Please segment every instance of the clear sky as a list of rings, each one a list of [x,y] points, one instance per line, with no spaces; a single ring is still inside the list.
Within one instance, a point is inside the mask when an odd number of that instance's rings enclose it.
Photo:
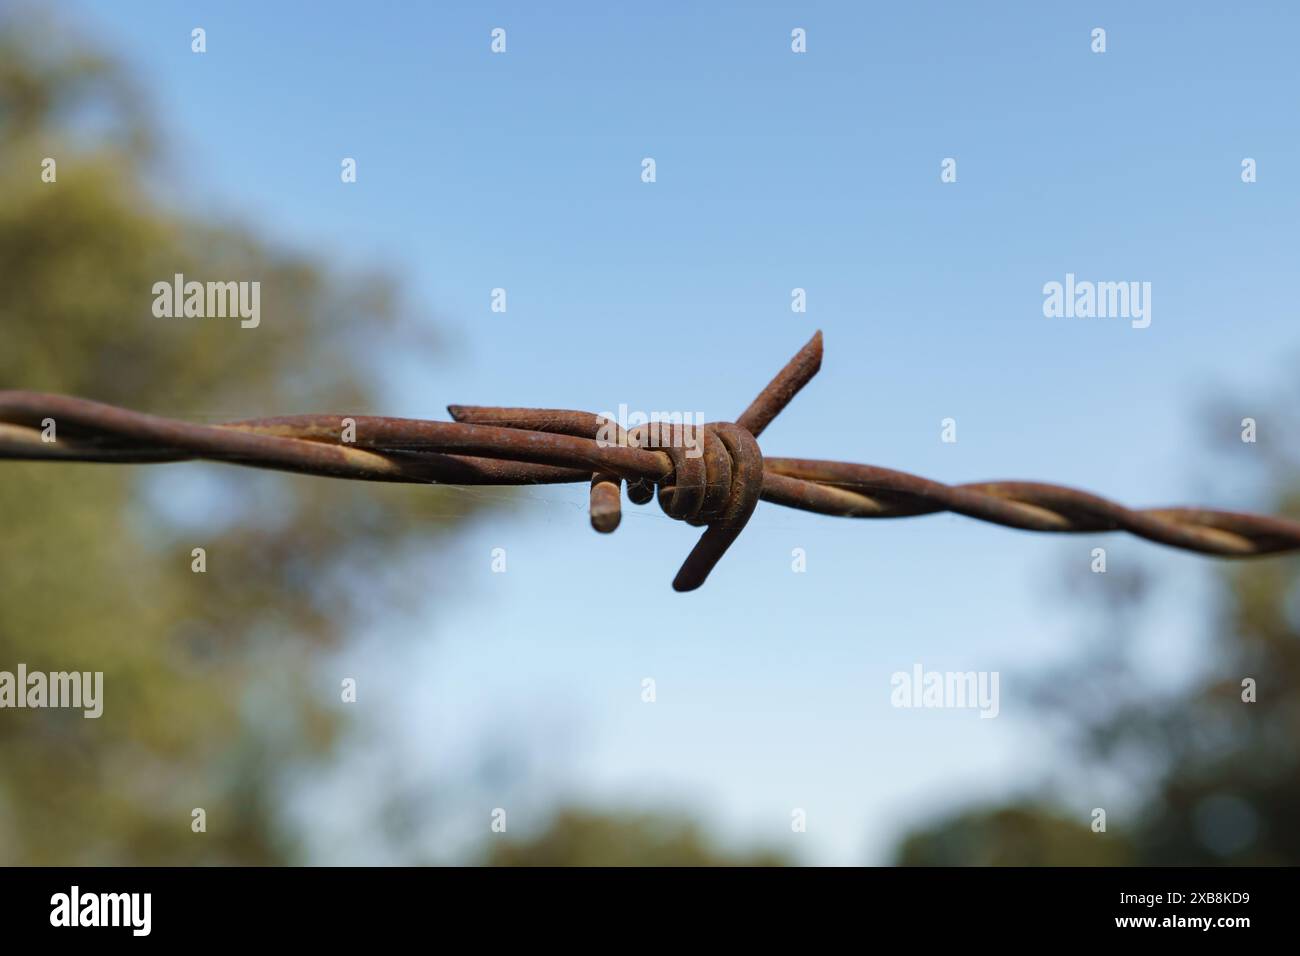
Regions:
[[[118,2],[65,0],[64,13],[117,50],[138,73],[168,132],[165,192],[353,268],[386,267],[450,340],[441,366],[391,368],[387,413],[441,418],[453,403],[702,411],[709,420],[733,418],[816,328],[826,333],[824,370],[762,437],[767,454],[861,460],[951,481],[1015,478],[1069,483],[1134,504],[1242,505],[1240,486],[1217,479],[1203,437],[1269,411],[1263,401],[1294,367],[1300,102],[1294,3],[412,3]],[[1080,621],[1057,587],[1064,567],[1091,580],[1089,550],[1104,542],[1112,566],[1141,561],[1197,588],[1210,562],[1133,539],[1038,537],[948,516],[860,523],[763,506],[703,590],[679,596],[668,585],[698,532],[631,504],[616,535],[600,538],[587,526],[584,485],[531,491],[453,544],[420,639],[364,673],[391,709],[392,744],[434,771],[462,766],[484,737],[517,739],[539,783],[509,796],[512,824],[537,826],[555,799],[682,808],[722,838],[771,842],[814,862],[883,862],[902,829],[943,808],[1017,791],[1053,765],[1018,676],[1070,650]],[[913,667],[1001,672],[1001,716],[891,708],[889,675]],[[1151,324],[1043,317],[1043,286],[1070,273],[1082,280],[1151,282]],[[1167,615],[1148,637],[1169,661],[1187,663],[1200,605]],[[1234,387],[1248,403],[1219,422],[1204,418],[1204,399]],[[490,573],[491,548],[507,548],[508,573]],[[341,158],[357,159],[358,182],[340,183]],[[808,833],[791,834],[791,809],[807,810]],[[189,51],[194,26],[207,29],[207,53]],[[657,703],[641,703],[642,678],[656,679]],[[791,312],[793,288],[807,289],[807,313]],[[495,287],[508,290],[505,314],[489,310]],[[807,53],[791,52],[793,28],[807,30]],[[939,440],[945,417],[957,420],[957,443]],[[806,549],[807,573],[790,571],[794,547]],[[940,182],[943,159],[956,159],[957,182]],[[506,53],[489,50],[494,27],[506,30]],[[1242,183],[1245,157],[1256,159],[1258,182]],[[657,182],[641,182],[644,157],[655,159]],[[1093,28],[1106,29],[1106,52],[1092,52]],[[381,621],[366,646],[386,647]]]

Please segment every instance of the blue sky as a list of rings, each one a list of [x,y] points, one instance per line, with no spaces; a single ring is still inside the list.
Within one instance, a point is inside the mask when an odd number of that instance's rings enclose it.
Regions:
[[[867,461],[950,481],[1014,478],[1060,481],[1136,504],[1250,505],[1205,455],[1205,435],[1266,413],[1296,345],[1297,103],[1294,4],[958,3],[531,4],[64,2],[63,11],[135,68],[167,130],[164,193],[355,269],[384,266],[451,342],[437,368],[393,364],[383,413],[443,417],[446,403],[697,410],[711,420],[732,418],[817,327],[827,336],[824,370],[762,437],[767,454]],[[882,862],[902,828],[944,808],[1016,791],[1053,764],[1014,676],[1071,651],[1081,616],[1060,602],[1062,567],[1088,576],[1089,549],[1104,542],[1112,567],[1148,563],[1193,596],[1205,586],[1211,563],[1131,539],[1038,537],[945,516],[898,522],[849,522],[763,506],[702,591],[676,596],[668,585],[696,532],[630,504],[617,534],[598,538],[586,524],[583,486],[532,491],[455,542],[448,559],[458,587],[428,610],[428,640],[407,642],[398,662],[355,661],[390,703],[394,746],[434,765],[460,766],[483,733],[516,737],[545,770],[537,787],[509,797],[520,827],[540,824],[554,800],[678,807],[701,818],[719,838],[771,842],[813,862]],[[931,669],[1001,671],[1002,716],[891,709],[889,676],[918,662]],[[1137,331],[1121,320],[1044,318],[1042,286],[1070,272],[1083,279],[1152,283],[1152,326]],[[1204,607],[1183,597],[1150,623],[1153,677],[1189,666]],[[1246,403],[1219,422],[1204,418],[1204,399],[1235,388]],[[490,574],[490,548],[507,548],[509,572]],[[339,182],[341,158],[357,159],[358,183]],[[808,833],[790,834],[793,807],[808,810]],[[192,27],[206,28],[208,53],[190,52]],[[489,53],[492,28],[507,30],[507,53]],[[807,29],[807,54],[790,52],[792,28]],[[489,311],[492,288],[507,289],[507,313]],[[793,287],[807,289],[808,313],[791,313]],[[808,573],[790,572],[793,547],[807,550]],[[958,442],[939,441],[943,418],[957,419]],[[1258,183],[1241,182],[1242,158],[1258,161]],[[644,676],[657,680],[658,702],[640,702]],[[957,159],[957,183],[939,182],[944,158]],[[1107,52],[1090,51],[1092,28],[1107,29]],[[656,159],[657,182],[640,181],[642,158]],[[1071,794],[1087,807],[1109,795]],[[386,646],[382,621],[367,646]]]

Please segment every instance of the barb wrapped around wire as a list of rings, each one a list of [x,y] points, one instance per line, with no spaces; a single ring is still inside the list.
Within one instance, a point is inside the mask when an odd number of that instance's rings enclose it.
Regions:
[[[667,515],[706,529],[672,583],[677,591],[698,589],[744,527],[760,500],[826,515],[862,518],[894,518],[948,511],[1018,529],[1045,532],[1125,531],[1170,546],[1227,558],[1300,550],[1300,522],[1275,517],[1184,507],[1133,510],[1086,492],[1050,484],[1010,481],[947,485],[891,469],[844,462],[764,457],[755,439],[820,369],[823,339],[818,331],[734,422],[707,423],[688,449],[677,441],[653,448],[644,426],[617,432],[617,440],[609,441],[610,421],[591,413],[568,410],[449,406],[452,422],[352,415],[303,415],[199,425],[132,411],[84,399],[24,391],[0,391],[0,459],[151,463],[202,459],[344,479],[468,485],[518,485],[590,481],[590,521],[597,531],[609,533],[619,525],[622,482],[631,501],[642,505],[655,496]],[[47,428],[51,419],[56,425],[52,442]]]

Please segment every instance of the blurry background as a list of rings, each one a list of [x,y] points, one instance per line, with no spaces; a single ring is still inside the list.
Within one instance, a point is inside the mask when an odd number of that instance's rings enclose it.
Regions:
[[[955,4],[725,4],[681,11],[517,4],[122,5],[67,0],[0,11],[0,387],[60,391],[199,421],[316,411],[443,417],[446,403],[683,410],[732,419],[816,327],[827,333],[824,371],[763,436],[767,453],[872,462],[949,480],[1052,479],[1139,505],[1190,503],[1297,514],[1295,343],[1297,16],[1288,4],[1180,4],[1177,16],[1117,3],[1070,9],[1008,3],[994,15]],[[590,532],[583,486],[523,490],[361,485],[200,464],[137,467],[3,463],[0,477],[0,669],[104,670],[105,717],[58,711],[0,712],[0,863],[750,863],[1300,862],[1295,806],[1300,715],[1300,564],[1284,557],[1229,566],[1121,536],[1032,536],[949,516],[857,523],[763,507],[703,590],[678,596],[668,586],[695,533],[654,510],[629,507],[615,536]],[[151,285],[174,275],[262,281],[262,325],[153,318]],[[891,708],[889,676],[914,666],[1001,673],[1001,715]],[[1043,318],[1041,287],[1070,271],[1083,279],[1152,282],[1152,324]],[[1259,681],[1259,703],[1240,702],[1241,678]],[[208,573],[190,573],[191,548],[207,548]],[[958,183],[938,182],[943,158],[958,159]],[[808,30],[808,53],[790,53],[792,28]],[[957,419],[958,443],[940,443],[942,418]],[[1089,571],[1095,546],[1108,548],[1107,574]],[[1258,443],[1238,439],[1245,416],[1259,421]],[[192,807],[208,811],[207,833],[190,833]],[[507,30],[507,53],[489,53],[492,28]],[[357,159],[358,182],[340,183],[342,158]],[[1258,161],[1259,182],[1241,183],[1242,158]],[[790,311],[792,288],[807,289],[808,313]],[[1108,810],[1106,834],[1088,829],[1094,807]],[[656,158],[658,182],[641,183],[642,158]],[[58,159],[57,183],[40,181],[45,156]],[[491,549],[505,548],[508,572],[491,573]],[[339,701],[344,677],[357,680],[357,703]],[[791,573],[791,549],[807,551],[807,573]],[[207,53],[191,52],[192,28],[206,29]],[[489,310],[496,287],[508,290],[508,312]],[[1107,29],[1107,53],[1089,49],[1096,26]]]

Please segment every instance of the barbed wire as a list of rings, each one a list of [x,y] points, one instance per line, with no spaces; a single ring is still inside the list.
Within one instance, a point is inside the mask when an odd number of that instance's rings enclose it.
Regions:
[[[298,415],[202,425],[156,416],[79,398],[25,391],[0,391],[0,458],[117,463],[158,463],[202,459],[341,479],[465,485],[524,485],[590,481],[590,522],[597,531],[609,534],[620,524],[622,483],[634,504],[657,498],[666,515],[706,529],[672,583],[678,592],[697,589],[745,527],[759,500],[825,515],[859,518],[911,517],[945,511],[1022,530],[1059,533],[1123,531],[1169,546],[1222,557],[1246,557],[1300,549],[1300,522],[1278,517],[1187,507],[1131,509],[1087,492],[1043,482],[1005,481],[949,485],[887,468],[836,461],[764,457],[756,439],[820,369],[824,345],[818,331],[734,422],[649,424],[626,429],[587,411],[449,405],[452,422],[356,415]]]

